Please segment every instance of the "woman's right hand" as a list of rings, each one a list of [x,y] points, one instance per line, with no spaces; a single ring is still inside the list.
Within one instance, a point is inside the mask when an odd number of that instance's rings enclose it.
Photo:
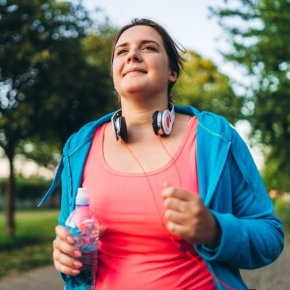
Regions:
[[[60,272],[71,276],[75,276],[79,274],[81,269],[82,265],[79,259],[81,256],[81,252],[74,247],[74,240],[71,234],[65,227],[59,225],[55,227],[56,238],[53,242],[53,259],[56,270]]]

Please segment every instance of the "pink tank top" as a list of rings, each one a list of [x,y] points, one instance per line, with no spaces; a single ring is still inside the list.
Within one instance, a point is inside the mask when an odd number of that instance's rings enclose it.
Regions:
[[[168,289],[181,290],[198,289],[211,290],[215,288],[212,276],[205,263],[190,244],[177,237],[172,235],[167,231],[163,218],[164,210],[163,201],[160,194],[163,188],[164,181],[169,181],[172,186],[179,186],[198,195],[198,188],[196,164],[196,134],[197,120],[194,116],[190,121],[180,146],[170,162],[158,170],[144,173],[129,173],[116,171],[108,166],[104,158],[103,143],[105,124],[96,131],[86,163],[83,176],[83,187],[87,188],[90,195],[90,206],[101,224],[106,226],[106,230],[100,241],[96,286],[97,290],[157,290]]]

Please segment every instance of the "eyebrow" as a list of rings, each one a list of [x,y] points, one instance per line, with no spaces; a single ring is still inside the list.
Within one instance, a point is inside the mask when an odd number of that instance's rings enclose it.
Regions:
[[[160,46],[161,45],[157,42],[153,40],[143,40],[139,43],[142,45],[145,44],[152,43],[158,46],[159,48]],[[129,45],[129,43],[127,42],[120,44],[115,47],[115,49],[119,48],[120,47],[124,47]]]

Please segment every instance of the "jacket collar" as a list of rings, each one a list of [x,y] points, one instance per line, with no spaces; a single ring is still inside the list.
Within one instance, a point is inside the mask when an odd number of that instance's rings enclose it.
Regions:
[[[197,136],[196,141],[197,139],[197,167],[198,173],[199,195],[204,200],[205,205],[209,207],[212,200],[219,180],[227,158],[231,143],[232,130],[228,121],[224,118],[213,113],[207,112],[199,112],[196,108],[189,106],[176,106],[176,112],[191,115],[195,115],[198,119]]]

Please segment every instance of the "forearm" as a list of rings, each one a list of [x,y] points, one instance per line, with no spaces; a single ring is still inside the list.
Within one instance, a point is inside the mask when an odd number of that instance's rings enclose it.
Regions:
[[[266,218],[244,219],[240,219],[230,214],[222,214],[213,212],[219,225],[221,230],[220,242],[216,249],[211,249],[203,245],[196,246],[196,249],[205,260],[212,261],[217,261],[224,262],[238,268],[252,269],[264,266],[275,260],[279,255],[283,248],[283,232],[281,224],[274,216],[269,216]]]

